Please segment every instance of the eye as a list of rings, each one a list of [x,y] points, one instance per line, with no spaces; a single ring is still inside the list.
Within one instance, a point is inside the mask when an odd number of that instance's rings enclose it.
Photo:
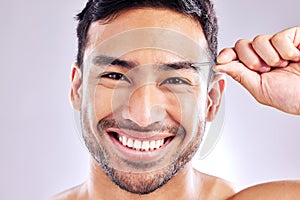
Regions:
[[[119,81],[126,81],[130,83],[129,79],[124,75],[120,73],[112,72],[110,73],[108,73],[100,75],[100,78],[106,78]]]
[[[169,78],[163,81],[162,84],[173,84],[177,85],[182,84],[190,85],[189,82],[181,78],[175,77],[171,77],[173,78]]]

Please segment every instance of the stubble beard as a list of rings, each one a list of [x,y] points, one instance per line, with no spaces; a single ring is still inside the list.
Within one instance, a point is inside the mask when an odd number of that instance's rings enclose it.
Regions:
[[[88,120],[82,119],[82,127],[83,137],[85,144],[92,156],[97,162],[99,166],[103,169],[106,174],[111,180],[113,182],[122,189],[128,192],[142,195],[151,193],[158,189],[164,185],[173,177],[185,167],[188,162],[190,162],[193,157],[197,151],[201,142],[203,134],[205,130],[205,122],[201,120],[198,124],[198,129],[195,138],[191,139],[189,144],[185,146],[185,150],[175,159],[168,165],[164,167],[154,171],[142,173],[139,173],[122,171],[109,165],[109,155],[102,145],[98,144],[96,139],[89,127],[90,126],[84,126],[88,124]]]

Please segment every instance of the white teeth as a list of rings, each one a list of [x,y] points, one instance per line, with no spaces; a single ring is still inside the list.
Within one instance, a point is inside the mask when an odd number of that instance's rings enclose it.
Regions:
[[[125,147],[127,143],[127,138],[124,136],[118,138],[122,138],[121,141],[122,139],[122,143]]]
[[[138,151],[147,151],[151,150],[158,149],[164,144],[164,139],[158,140],[146,141],[134,140],[125,136],[119,136],[119,140],[122,145],[134,149]]]
[[[134,143],[133,147],[137,150],[140,150],[141,148],[142,142],[138,140],[135,140]]]
[[[146,151],[149,151],[149,145],[150,147],[149,141],[144,141],[142,144],[142,149]]]
[[[164,143],[164,139],[162,139],[161,142],[161,147]]]
[[[130,137],[127,141],[127,146],[131,148],[133,147],[133,141]]]
[[[155,148],[156,141],[155,143],[155,141],[151,141],[150,144],[150,150],[154,150]]]
[[[155,148],[158,149],[160,147],[161,143],[161,142],[162,141],[159,140],[155,141]]]

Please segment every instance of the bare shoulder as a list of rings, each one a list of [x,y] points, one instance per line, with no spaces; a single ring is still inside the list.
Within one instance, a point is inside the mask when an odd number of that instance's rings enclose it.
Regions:
[[[279,181],[277,182],[264,183],[250,187],[243,190],[234,195],[230,200],[248,200],[252,199],[261,200],[274,200],[278,199],[283,200],[292,200],[299,199],[300,195],[300,181]]]
[[[232,184],[229,182],[223,179],[210,175],[202,173],[196,170],[195,170],[197,174],[198,177],[201,177],[202,183],[202,194],[200,199],[206,199],[223,200],[227,199],[231,197],[235,194],[235,191]]]
[[[82,184],[77,186],[76,186],[67,190],[57,194],[53,196],[49,199],[47,200],[79,200],[83,199],[84,189],[84,184]]]

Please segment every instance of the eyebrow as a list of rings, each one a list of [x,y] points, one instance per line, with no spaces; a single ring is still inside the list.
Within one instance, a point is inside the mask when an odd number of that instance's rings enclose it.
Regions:
[[[178,70],[183,69],[188,70],[192,70],[196,72],[200,72],[202,71],[209,70],[213,63],[208,61],[209,62],[194,63],[196,62],[180,62],[170,63],[162,64],[160,68],[160,70],[168,71],[173,70]]]
[[[197,72],[202,70],[202,67],[207,66],[211,66],[213,62],[204,62],[198,63],[186,61],[181,61],[183,62],[165,63],[160,63],[158,64],[159,68],[159,70],[168,71],[172,70],[191,69]],[[103,66],[111,65],[120,66],[129,69],[131,69],[139,65],[135,63],[136,62],[123,60],[115,57],[103,55],[99,55],[94,58],[93,59],[92,61],[94,65]]]
[[[135,63],[131,61],[127,61],[114,57],[103,55],[99,55],[94,58],[93,59],[92,61],[94,65],[102,66],[113,65],[119,66],[130,69],[135,67],[136,65]]]

